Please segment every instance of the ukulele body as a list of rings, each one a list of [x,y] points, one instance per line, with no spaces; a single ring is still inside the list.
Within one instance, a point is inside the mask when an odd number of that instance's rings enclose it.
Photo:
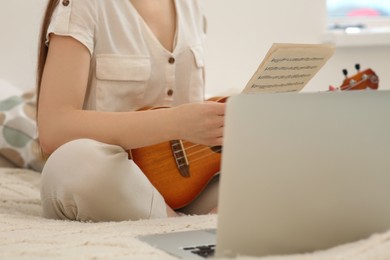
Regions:
[[[175,155],[175,148],[172,142],[165,142],[150,146],[131,150],[131,156],[134,161],[140,168],[153,185],[162,195],[169,206],[174,209],[182,208],[187,205],[196,198],[207,185],[210,180],[220,171],[220,166],[221,154],[213,152],[208,146],[199,145],[188,142],[181,142],[187,156],[188,163],[184,167],[189,167],[183,173],[183,166],[180,166],[182,162],[181,158],[177,158]],[[179,151],[177,154],[182,154]]]
[[[174,209],[178,209],[187,205],[197,197],[215,175],[219,174],[221,158],[221,153],[211,149],[211,147],[180,140],[172,140],[172,141],[160,143],[155,145],[129,150],[129,156],[140,168],[153,185],[161,194],[169,206]],[[208,100],[218,102],[225,102],[228,97],[216,97]],[[164,107],[148,108],[149,109],[164,109]]]

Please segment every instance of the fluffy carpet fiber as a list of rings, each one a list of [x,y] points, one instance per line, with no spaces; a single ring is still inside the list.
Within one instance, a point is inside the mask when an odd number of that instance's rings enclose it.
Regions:
[[[0,259],[32,259],[51,258],[79,259],[175,259],[175,258],[134,238],[139,235],[201,229],[216,227],[217,220],[215,215],[197,216],[188,216],[175,218],[135,221],[99,223],[82,223],[78,222],[49,220],[41,218],[41,212],[39,196],[39,173],[27,170],[0,168]],[[329,259],[390,259],[390,232],[375,235],[365,240],[310,254],[278,257],[261,258],[266,260]],[[243,256],[238,259],[254,259]]]

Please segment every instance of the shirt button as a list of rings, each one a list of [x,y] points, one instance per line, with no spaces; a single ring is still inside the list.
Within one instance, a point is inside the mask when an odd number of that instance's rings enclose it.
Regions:
[[[175,58],[171,57],[170,57],[168,61],[170,64],[174,64],[175,62]]]
[[[64,5],[62,6],[67,6],[71,3],[70,2],[69,0],[63,0],[62,4]]]
[[[169,96],[172,96],[174,91],[171,89],[170,88],[167,92],[168,97]]]

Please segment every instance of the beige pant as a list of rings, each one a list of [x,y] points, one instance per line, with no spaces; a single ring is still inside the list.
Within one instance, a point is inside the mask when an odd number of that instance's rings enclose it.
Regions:
[[[79,139],[65,144],[59,148],[51,155],[46,163],[42,173],[41,195],[44,217],[56,219],[63,219],[83,221],[117,221],[167,217],[166,205],[162,196],[153,186],[134,162],[128,159],[126,151],[118,146],[105,144],[89,139]],[[198,198],[188,206],[180,211],[190,214],[205,214],[217,205],[218,180],[214,180]]]

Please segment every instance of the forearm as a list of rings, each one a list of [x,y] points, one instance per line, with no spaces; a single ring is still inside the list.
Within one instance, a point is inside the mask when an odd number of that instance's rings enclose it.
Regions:
[[[40,111],[38,123],[40,143],[44,151],[49,154],[65,143],[76,139],[87,138],[96,140],[101,142],[118,145],[126,149],[141,147],[150,145],[161,142],[179,138],[180,137],[176,125],[174,116],[172,116],[172,109],[163,109],[132,112],[105,112],[64,109],[61,110],[46,112]]]

